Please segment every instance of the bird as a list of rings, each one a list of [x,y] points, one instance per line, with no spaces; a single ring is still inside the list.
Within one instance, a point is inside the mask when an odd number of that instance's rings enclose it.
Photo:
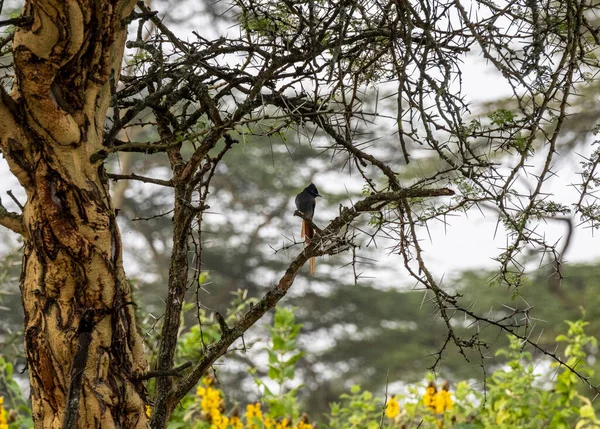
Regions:
[[[295,200],[296,208],[306,216],[312,220],[314,214],[316,203],[316,198],[321,196],[316,186],[312,182],[305,189],[296,196]],[[305,238],[305,244],[308,245],[314,234],[314,230],[311,223],[303,219],[302,221],[301,238]],[[309,262],[310,272],[312,276],[315,272],[315,257],[311,257]]]

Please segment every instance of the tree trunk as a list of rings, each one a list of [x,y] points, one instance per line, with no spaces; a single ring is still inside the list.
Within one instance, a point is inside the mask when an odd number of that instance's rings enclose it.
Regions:
[[[148,427],[145,412],[145,388],[139,377],[146,369],[141,338],[137,332],[130,290],[123,270],[121,241],[108,189],[108,181],[101,163],[92,163],[89,156],[102,148],[104,122],[110,99],[109,79],[118,79],[126,35],[126,20],[135,5],[133,1],[93,2],[29,0],[22,15],[30,20],[16,30],[13,47],[16,78],[10,95],[3,91],[0,106],[0,148],[28,196],[20,224],[12,229],[23,235],[25,245],[21,283],[25,320],[25,346],[30,377],[33,416],[36,428],[127,428]]]

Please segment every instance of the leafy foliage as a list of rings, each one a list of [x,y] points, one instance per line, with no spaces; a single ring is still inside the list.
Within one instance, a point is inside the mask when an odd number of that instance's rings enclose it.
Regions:
[[[5,360],[4,356],[0,353],[0,429],[25,429],[33,426],[29,401],[23,395],[21,389],[14,378],[13,367],[10,363]],[[9,411],[5,411],[8,407]]]
[[[257,385],[263,389],[262,400],[269,408],[269,416],[276,419],[290,418],[295,419],[299,416],[299,412],[296,399],[296,394],[300,386],[289,389],[285,387],[287,381],[293,381],[295,377],[295,366],[304,353],[297,350],[296,339],[303,325],[295,323],[293,311],[287,308],[277,308],[273,325],[270,330],[270,344],[267,348],[269,365],[268,378],[277,384],[277,391],[273,392],[266,383],[262,382],[259,378],[255,378]]]
[[[508,359],[506,364],[492,373],[483,391],[476,389],[467,381],[458,382],[454,392],[446,381],[439,390],[431,373],[426,389],[421,383],[406,386],[406,393],[380,396],[355,385],[331,404],[328,418],[323,422],[309,423],[308,414],[299,414],[302,407],[295,395],[302,386],[287,388],[286,383],[294,380],[294,367],[303,354],[297,351],[296,342],[301,326],[295,323],[292,309],[277,309],[270,331],[268,377],[279,389],[275,394],[263,380],[255,379],[263,394],[260,402],[246,404],[244,413],[240,411],[241,404],[228,404],[225,393],[220,389],[215,376],[204,376],[194,394],[187,395],[169,424],[168,428],[221,429],[309,429],[316,428],[343,429],[358,428],[365,429],[409,427],[418,426],[425,429],[453,428],[458,429],[518,428],[583,429],[600,428],[600,421],[590,400],[577,392],[578,379],[569,369],[553,363],[555,377],[549,378],[534,366],[531,354],[522,350],[523,344],[509,335],[510,347],[497,352]],[[8,396],[7,403],[0,401],[0,429],[3,416],[9,424],[6,428],[17,429],[31,423],[28,410],[17,384],[13,380],[12,367],[0,357],[0,397]],[[555,341],[567,344],[565,352],[568,364],[591,376],[593,372],[585,363],[588,349],[596,345],[596,339],[584,333],[586,322],[580,320],[567,323],[569,328],[566,334],[559,335]],[[537,364],[543,366],[550,363],[543,359]],[[152,414],[152,407],[148,406],[147,413]]]

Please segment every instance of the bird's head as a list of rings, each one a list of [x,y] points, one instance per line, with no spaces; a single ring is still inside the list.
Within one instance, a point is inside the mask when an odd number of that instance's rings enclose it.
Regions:
[[[311,195],[316,198],[317,197],[322,197],[319,193],[317,187],[312,183],[307,187],[304,189]]]

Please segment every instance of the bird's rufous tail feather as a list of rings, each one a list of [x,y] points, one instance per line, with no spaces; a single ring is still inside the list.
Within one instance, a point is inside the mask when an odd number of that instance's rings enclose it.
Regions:
[[[304,220],[302,222],[302,230],[301,237],[305,239],[305,243],[309,243],[311,238],[313,237],[313,230],[312,226],[308,221]]]
[[[313,229],[311,224],[305,220],[303,220],[302,223],[301,238],[305,238],[305,244],[308,245],[313,235]],[[316,262],[315,257],[311,257],[309,261],[309,271],[311,275],[314,275],[316,268]]]

